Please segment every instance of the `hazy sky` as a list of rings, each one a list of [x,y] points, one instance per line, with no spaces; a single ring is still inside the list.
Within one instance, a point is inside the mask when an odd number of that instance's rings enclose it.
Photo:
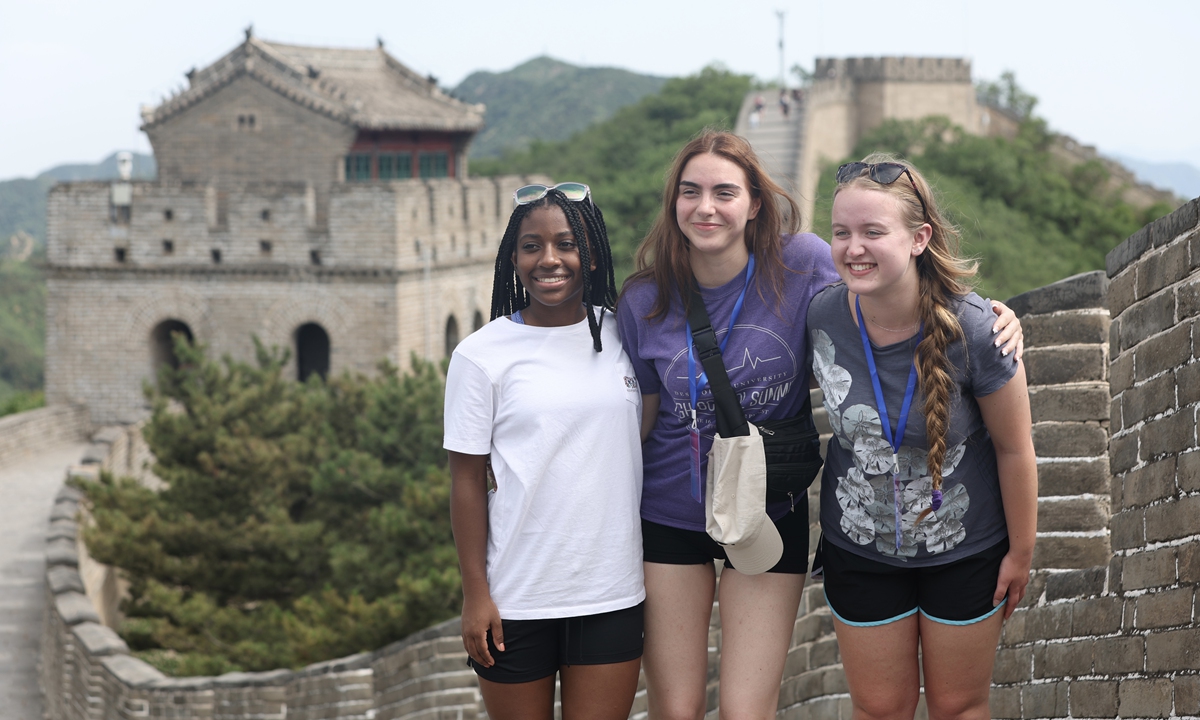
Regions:
[[[1016,72],[1019,83],[1041,100],[1036,110],[1056,129],[1102,150],[1157,161],[1185,161],[1200,167],[1200,67],[1194,34],[1200,25],[1200,3],[1193,0],[1145,0],[1141,2],[1033,0],[982,3],[969,0],[864,0],[823,3],[773,0],[658,2],[651,0],[557,0],[543,3],[485,0],[420,0],[310,2],[306,0],[209,0],[203,3],[152,2],[148,0],[0,0],[0,179],[32,175],[59,163],[97,161],[116,149],[150,150],[139,128],[139,105],[156,103],[183,83],[186,70],[209,64],[241,42],[243,28],[252,23],[257,36],[287,43],[368,47],[382,36],[389,51],[409,66],[452,87],[475,69],[504,70],[542,53],[576,64],[616,66],[657,75],[688,75],[713,62],[766,79],[779,76],[777,9],[784,10],[785,63],[812,67],[814,58],[892,55],[963,56],[972,59],[974,78],[995,78],[1007,68]]]

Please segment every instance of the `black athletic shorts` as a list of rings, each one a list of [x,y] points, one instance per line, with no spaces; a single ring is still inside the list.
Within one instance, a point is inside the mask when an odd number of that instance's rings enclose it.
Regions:
[[[529,682],[554,675],[563,665],[594,665],[624,662],[640,658],[643,652],[643,602],[633,607],[601,614],[542,620],[502,620],[505,649],[502,653],[496,648],[490,630],[487,637],[488,647],[495,664],[488,669],[469,659],[468,663],[481,678],[498,683],[518,683]]]
[[[818,551],[824,566],[824,590],[827,602],[836,617],[845,624],[864,627],[888,624],[919,612],[930,620],[949,625],[967,625],[981,621],[1003,608],[1006,602],[992,606],[1000,565],[1010,546],[1006,538],[999,543],[974,555],[939,566],[905,568],[882,563],[840,548],[822,539]]]
[[[711,563],[715,560],[724,560],[724,568],[734,568],[721,545],[711,538],[706,532],[681,529],[642,519],[643,555],[644,562],[681,565],[694,565]],[[794,508],[775,523],[783,541],[784,549],[780,561],[767,572],[787,574],[805,574],[808,566],[809,532],[807,493],[797,500]]]

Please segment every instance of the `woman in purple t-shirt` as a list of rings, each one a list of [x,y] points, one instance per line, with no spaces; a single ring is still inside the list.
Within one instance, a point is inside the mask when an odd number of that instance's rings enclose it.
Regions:
[[[720,591],[722,638],[720,702],[722,716],[775,717],[780,684],[808,566],[808,497],[767,497],[766,510],[783,541],[782,558],[765,572],[750,565],[751,555],[728,552],[706,534],[702,484],[715,427],[712,394],[696,364],[689,370],[689,337],[681,289],[698,288],[722,349],[724,363],[747,420],[753,423],[796,416],[809,394],[806,328],[807,307],[815,294],[838,279],[827,244],[812,233],[796,234],[800,215],[795,202],[772,180],[746,140],[730,133],[705,131],[678,153],[668,173],[661,214],[637,253],[637,271],[626,283],[618,307],[618,328],[643,392],[643,492],[641,509],[646,590],[644,667],[647,677],[651,718],[701,718],[707,705],[708,630],[716,582],[714,560],[724,560]],[[1020,329],[1016,323],[1003,334],[1006,340]]]

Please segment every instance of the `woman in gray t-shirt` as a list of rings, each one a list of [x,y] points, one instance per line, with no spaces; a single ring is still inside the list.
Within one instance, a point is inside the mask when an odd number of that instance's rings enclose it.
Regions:
[[[821,492],[822,543],[818,553],[856,716],[912,716],[919,698],[922,669],[930,717],[987,717],[992,666],[1001,626],[1026,593],[1036,532],[1037,477],[1024,366],[995,346],[991,308],[965,285],[976,267],[957,255],[957,231],[939,212],[927,183],[915,169],[879,155],[839,167],[833,209],[832,261],[843,282],[821,292],[809,305],[808,328],[815,372],[835,434],[828,447]]]

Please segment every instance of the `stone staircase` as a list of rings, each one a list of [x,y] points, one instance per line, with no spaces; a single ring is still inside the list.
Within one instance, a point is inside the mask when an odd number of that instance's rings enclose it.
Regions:
[[[744,97],[734,132],[747,138],[775,181],[793,195],[797,190],[799,162],[801,156],[802,134],[805,106],[804,96],[792,101],[789,114],[785,117],[778,101],[778,90],[767,89],[763,91],[751,91]],[[757,127],[751,127],[750,116],[754,110],[755,100],[760,94],[765,102]]]

